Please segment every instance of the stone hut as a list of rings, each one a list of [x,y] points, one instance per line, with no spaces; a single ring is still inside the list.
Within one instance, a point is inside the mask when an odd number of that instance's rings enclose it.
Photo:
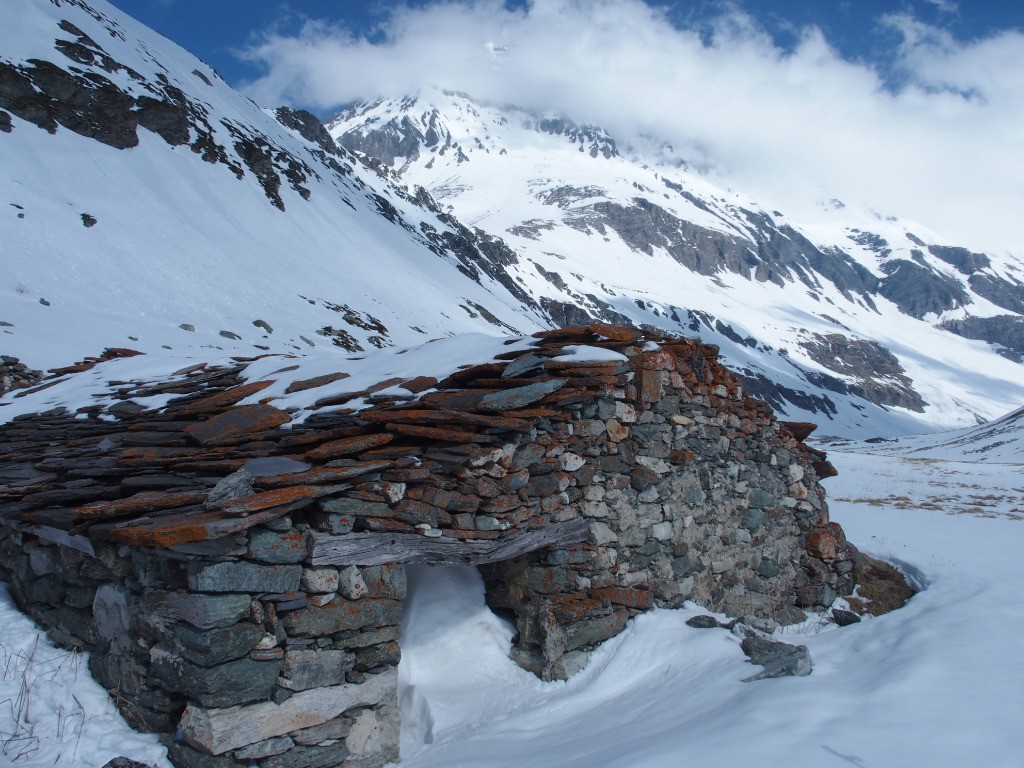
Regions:
[[[519,630],[512,653],[516,662],[545,679],[565,678],[581,667],[594,646],[622,631],[630,617],[655,606],[676,607],[690,599],[710,609],[792,623],[853,589],[851,553],[838,526],[830,521],[819,479],[835,473],[823,454],[803,444],[812,425],[780,423],[719,364],[713,346],[616,327],[593,325],[543,332],[482,364],[461,368],[446,378],[399,379],[316,400],[316,391],[344,373],[293,381],[286,391],[307,393],[315,413],[300,423],[270,402],[238,403],[265,390],[272,381],[246,381],[247,360],[226,366],[194,365],[163,383],[110,382],[116,404],[19,416],[0,428],[0,564],[16,602],[62,645],[90,650],[90,668],[134,727],[163,734],[178,766],[379,766],[398,757],[396,679],[407,562],[480,565],[490,605],[514,616]],[[147,410],[131,399],[160,395],[169,402],[159,411]]]

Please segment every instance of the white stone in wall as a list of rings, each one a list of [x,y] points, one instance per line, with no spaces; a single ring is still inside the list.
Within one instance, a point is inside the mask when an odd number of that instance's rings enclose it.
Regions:
[[[303,569],[300,583],[303,590],[309,593],[320,594],[332,593],[337,591],[339,586],[339,573],[337,569],[332,567],[313,567]]]
[[[581,468],[585,463],[585,459],[575,453],[565,452],[558,456],[558,464],[561,469],[568,472],[572,472]]]
[[[293,731],[320,725],[352,708],[373,706],[394,695],[397,687],[397,668],[376,675],[368,675],[364,683],[343,685],[312,689],[298,693],[279,704],[269,702],[215,709],[189,705],[186,709],[180,724],[182,736],[187,743],[209,754],[217,755],[252,744],[287,734]]]
[[[339,583],[337,591],[349,600],[356,600],[367,595],[369,591],[363,575],[356,566],[349,566],[339,572]]]
[[[590,524],[590,530],[595,542],[598,546],[602,546],[608,544],[618,541],[618,537],[606,523],[595,521]]]

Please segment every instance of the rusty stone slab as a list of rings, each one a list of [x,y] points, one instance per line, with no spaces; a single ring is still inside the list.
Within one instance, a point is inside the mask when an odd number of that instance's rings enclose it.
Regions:
[[[639,333],[636,329],[599,323],[588,325],[587,329],[593,333],[614,342],[631,343],[636,341],[639,337]]]
[[[535,338],[546,340],[569,341],[575,341],[584,342],[593,338],[595,334],[591,331],[589,327],[580,325],[581,326],[568,326],[560,328],[537,332],[532,335]]]
[[[285,394],[290,394],[324,386],[337,381],[349,378],[350,374],[343,372],[335,372],[293,382],[285,389]]]
[[[279,488],[287,486],[322,485],[328,483],[339,483],[368,474],[382,471],[391,468],[392,464],[390,460],[358,462],[350,466],[338,467],[318,467],[305,472],[272,476],[259,477],[254,480],[254,485],[261,488]]]
[[[606,588],[595,588],[590,590],[590,595],[594,597],[612,604],[625,606],[629,608],[640,610],[648,610],[653,607],[653,593],[648,589],[639,589],[612,587]]]
[[[476,365],[472,365],[454,372],[440,382],[439,386],[447,388],[460,387],[479,378],[500,376],[505,369],[507,364],[503,362],[498,363],[485,363]]]
[[[287,513],[292,507],[284,505],[261,510],[246,516],[228,515],[222,512],[210,512],[195,508],[176,514],[148,517],[110,526],[96,526],[90,529],[89,533],[92,538],[105,538],[141,547],[168,548],[185,543],[210,540],[246,530],[256,525],[269,522]]]
[[[275,382],[268,380],[235,386],[218,392],[210,396],[179,403],[173,400],[167,407],[176,414],[196,414],[213,411],[217,411],[233,405],[242,400],[265,389]]]
[[[380,447],[389,443],[393,440],[393,435],[385,433],[377,433],[340,439],[323,444],[307,452],[305,456],[311,460],[324,461],[347,455],[355,454],[367,450]]]
[[[400,384],[405,380],[401,377],[393,377],[378,382],[366,388],[366,394],[371,394],[382,391]]]
[[[566,412],[560,409],[545,407],[537,407],[535,408],[527,408],[515,410],[507,413],[505,415],[517,418],[528,419],[540,419],[567,418]]]
[[[672,353],[663,349],[644,353],[636,356],[633,360],[633,365],[640,370],[655,371],[670,371],[675,369],[676,363],[676,358]]]
[[[827,460],[813,461],[812,466],[820,481],[821,480],[836,476],[840,473],[831,462]]]
[[[461,426],[474,426],[523,432],[528,432],[532,425],[526,420],[488,414],[479,414],[447,409],[403,409],[401,410],[391,410],[373,411],[362,414],[363,420],[375,423],[402,423],[435,425],[436,424],[453,424]]]
[[[159,510],[179,508],[202,503],[206,496],[206,491],[193,491],[170,493],[155,491],[149,491],[136,494],[124,499],[96,502],[80,506],[73,510],[77,520],[99,520],[143,514]]]
[[[846,541],[841,527],[835,523],[827,523],[815,527],[807,535],[805,542],[805,549],[812,554],[826,561],[833,561],[846,551]]]
[[[414,378],[403,381],[400,386],[410,392],[417,394],[436,387],[438,384],[438,379],[428,376],[419,376]]]
[[[802,442],[816,430],[818,425],[813,423],[807,422],[780,421],[779,426],[786,428],[797,441]]]
[[[469,390],[443,391],[428,393],[421,397],[420,402],[433,408],[471,411],[477,409],[482,399],[489,394],[493,394],[497,390],[487,389],[478,390],[473,389]]]
[[[185,428],[185,432],[194,440],[204,446],[221,446],[245,440],[267,430],[276,428],[291,421],[290,415],[271,405],[262,404],[233,407],[202,422],[197,422]]]
[[[308,425],[303,425],[277,441],[281,449],[308,449],[312,446],[339,439],[358,436],[364,434],[366,430],[361,426],[340,427],[329,429],[309,429]]]
[[[661,399],[663,391],[660,375],[660,371],[655,369],[642,369],[638,371],[639,390],[640,400],[644,403],[656,403]]]
[[[285,511],[290,511],[306,505],[319,498],[347,490],[348,486],[322,485],[314,485],[294,486],[279,488],[247,496],[229,502],[220,509],[225,515],[244,516],[271,509],[285,508]]]
[[[390,424],[385,425],[388,430],[402,435],[449,443],[492,443],[497,442],[497,437],[454,429],[404,424]]]
[[[596,596],[592,596],[585,593],[568,593],[564,594],[553,594],[545,597],[545,603],[549,606],[554,617],[560,621],[567,622],[574,622],[608,613],[608,602]]]

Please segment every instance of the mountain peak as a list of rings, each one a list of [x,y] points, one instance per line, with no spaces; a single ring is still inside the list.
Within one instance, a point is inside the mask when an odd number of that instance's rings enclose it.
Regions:
[[[490,105],[477,100],[465,93],[428,87],[413,96],[390,99],[381,99],[349,105],[328,121],[327,128],[342,146],[375,158],[401,173],[421,158],[441,164],[470,162],[475,154],[507,154],[525,147],[546,146],[549,150],[568,149],[596,158],[609,159],[618,155],[615,141],[600,127],[580,124],[557,113],[534,113],[517,107]],[[530,139],[530,133],[554,139],[548,144],[536,136]]]

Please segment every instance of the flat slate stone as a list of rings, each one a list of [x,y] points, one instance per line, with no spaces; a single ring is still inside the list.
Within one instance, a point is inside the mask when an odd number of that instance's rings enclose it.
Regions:
[[[237,562],[204,563],[200,562],[190,562],[187,567],[189,589],[205,592],[285,593],[298,591],[302,572],[301,565],[261,565],[253,563]]]
[[[250,531],[247,553],[249,558],[263,562],[278,564],[295,563],[302,562],[306,557],[306,550],[302,533],[295,530],[280,532],[264,529]]]
[[[541,356],[534,353],[527,353],[515,359],[509,364],[501,374],[502,379],[518,377],[533,371],[542,369],[551,358]]]
[[[345,674],[355,666],[355,655],[341,650],[318,649],[290,651],[286,652],[280,678],[277,684],[292,691],[301,691],[319,687],[345,684]]]
[[[261,432],[281,426],[292,421],[288,413],[270,405],[260,404],[234,407],[207,420],[189,425],[185,430],[186,434],[204,446],[218,446],[246,439]]]
[[[206,491],[191,491],[172,493],[164,493],[157,491],[139,493],[124,499],[96,502],[78,507],[74,510],[76,518],[84,520],[99,520],[143,514],[164,509],[172,509],[202,503],[206,497]]]
[[[247,622],[243,622],[234,625],[206,630],[200,630],[185,623],[179,623],[171,629],[170,634],[174,641],[176,651],[187,660],[204,667],[210,667],[240,658],[247,655],[263,637],[264,633],[263,629]]]
[[[285,389],[285,394],[290,394],[324,386],[331,383],[348,378],[350,374],[343,372],[335,372],[307,379],[294,381]]]
[[[814,423],[808,422],[780,421],[779,424],[790,432],[797,441],[802,442],[812,433],[816,430],[818,425]]]
[[[308,495],[288,504],[273,506],[244,515],[228,514],[188,509],[174,514],[140,518],[116,524],[102,523],[107,527],[102,534],[112,540],[125,542],[134,546],[168,548],[187,543],[212,540],[245,530],[256,525],[269,522],[294,509],[309,503]],[[94,539],[101,533],[98,525],[89,530]]]
[[[241,469],[254,477],[285,475],[308,471],[311,467],[309,463],[298,461],[287,457],[273,456],[253,459],[246,462]]]
[[[185,592],[173,592],[151,591],[143,594],[139,599],[142,610],[153,615],[169,621],[178,620],[184,621],[200,629],[210,629],[232,625],[250,613],[251,596],[230,594],[210,595]]]
[[[342,456],[354,454],[367,450],[385,445],[393,440],[393,436],[385,433],[372,434],[342,439],[325,443],[307,452],[306,456],[311,459],[319,461],[324,461]]]
[[[318,726],[353,708],[373,706],[394,695],[397,688],[397,669],[392,669],[377,675],[368,675],[363,683],[316,688],[297,693],[279,704],[267,701],[247,706],[235,706],[224,708],[210,708],[189,704],[181,720],[182,735],[186,742],[210,754],[217,755],[301,729]]]
[[[288,635],[320,637],[344,631],[366,627],[378,627],[400,624],[402,616],[402,602],[394,600],[364,598],[354,601],[338,598],[323,607],[312,606],[292,612],[281,618]]]
[[[180,404],[174,401],[169,404],[168,409],[182,415],[215,411],[234,404],[270,386],[275,381],[267,380],[237,386],[217,392],[207,397],[187,401]]]
[[[359,462],[351,466],[337,467],[317,467],[308,471],[294,474],[279,475],[256,478],[255,484],[260,487],[269,488],[292,485],[318,485],[328,483],[337,483],[364,475],[388,469],[392,466],[392,462],[385,460]]]
[[[229,707],[268,699],[276,683],[281,665],[281,661],[255,661],[246,658],[207,668],[192,663],[166,648],[155,646],[150,653],[150,675],[156,679],[165,690],[184,694],[205,707]]]
[[[560,378],[555,378],[529,385],[493,393],[484,396],[478,406],[480,410],[500,412],[522,408],[538,401],[562,388],[566,383],[568,379]]]
[[[344,489],[331,486],[300,486],[278,488],[261,493],[239,498],[224,504],[221,511],[226,515],[243,516],[266,510],[283,508],[287,511],[299,508],[322,496],[330,495]],[[303,475],[289,475],[290,478],[298,478]]]

